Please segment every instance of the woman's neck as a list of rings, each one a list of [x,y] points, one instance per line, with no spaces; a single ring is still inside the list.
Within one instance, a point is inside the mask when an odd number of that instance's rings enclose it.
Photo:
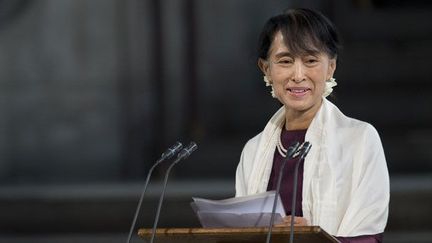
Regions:
[[[285,106],[285,129],[289,131],[292,130],[304,130],[308,128],[312,121],[322,104],[321,102],[321,104],[310,108],[310,109],[303,111],[301,111],[290,109]]]

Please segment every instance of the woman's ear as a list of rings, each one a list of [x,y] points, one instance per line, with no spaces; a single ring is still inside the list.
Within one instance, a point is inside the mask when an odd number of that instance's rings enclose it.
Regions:
[[[336,59],[337,61],[336,57],[331,59],[330,60],[328,71],[328,77],[331,78],[332,78],[336,69],[337,62]]]
[[[258,66],[262,72],[263,72],[264,76],[268,76],[269,72],[269,64],[267,60],[260,58],[258,60]]]

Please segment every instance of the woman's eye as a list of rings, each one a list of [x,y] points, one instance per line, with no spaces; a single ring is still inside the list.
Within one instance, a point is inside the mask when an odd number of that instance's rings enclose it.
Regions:
[[[307,58],[306,61],[307,64],[314,64],[318,62],[318,59],[316,58]]]
[[[282,59],[280,60],[276,63],[284,64],[288,64],[292,63],[292,60],[286,59]]]

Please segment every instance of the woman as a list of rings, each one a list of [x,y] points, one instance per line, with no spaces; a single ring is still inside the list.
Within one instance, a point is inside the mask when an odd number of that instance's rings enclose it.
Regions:
[[[247,142],[241,156],[236,175],[236,196],[249,195],[275,189],[278,170],[288,147],[295,141],[309,141],[312,145],[312,150],[300,166],[298,185],[298,198],[295,225],[318,225],[331,234],[346,242],[381,242],[388,215],[389,191],[389,178],[384,153],[379,136],[372,125],[346,116],[333,104],[325,98],[336,84],[333,77],[336,67],[339,44],[339,38],[331,22],[318,12],[305,9],[293,9],[268,20],[261,34],[258,65],[263,73],[265,82],[272,88],[272,96],[284,105],[271,118],[262,132]],[[293,172],[293,161],[288,161],[281,188],[281,196],[286,212],[290,215]]]

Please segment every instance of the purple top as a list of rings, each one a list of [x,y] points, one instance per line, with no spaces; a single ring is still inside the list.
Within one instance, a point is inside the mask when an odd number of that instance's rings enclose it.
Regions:
[[[291,215],[291,208],[293,180],[296,159],[287,161],[287,162],[281,183],[280,192],[282,202],[287,215]],[[283,147],[287,149],[292,144],[295,142],[304,142],[305,138],[306,130],[298,130],[288,131],[283,129],[281,133],[281,140]],[[275,150],[272,169],[268,185],[267,190],[276,190],[279,172],[283,161],[283,157],[279,153],[277,149]],[[383,233],[373,235],[365,235],[353,237],[337,237],[337,239],[343,243],[374,243],[383,241]],[[302,216],[302,199],[303,177],[304,161],[301,161],[299,168],[297,187],[296,209],[295,216]]]
[[[290,159],[285,166],[283,177],[281,182],[280,193],[284,208],[287,215],[291,215],[293,187],[293,181],[294,175],[295,163],[298,159]],[[306,130],[300,130],[288,131],[283,129],[281,133],[281,140],[283,147],[287,149],[291,144],[297,142],[302,143],[305,139]],[[275,150],[272,169],[267,190],[276,190],[279,173],[283,161],[283,157],[279,153],[277,149]],[[302,197],[303,177],[303,173],[304,161],[301,161],[299,166],[297,190],[296,207],[296,211],[295,216],[303,216],[302,211]]]

